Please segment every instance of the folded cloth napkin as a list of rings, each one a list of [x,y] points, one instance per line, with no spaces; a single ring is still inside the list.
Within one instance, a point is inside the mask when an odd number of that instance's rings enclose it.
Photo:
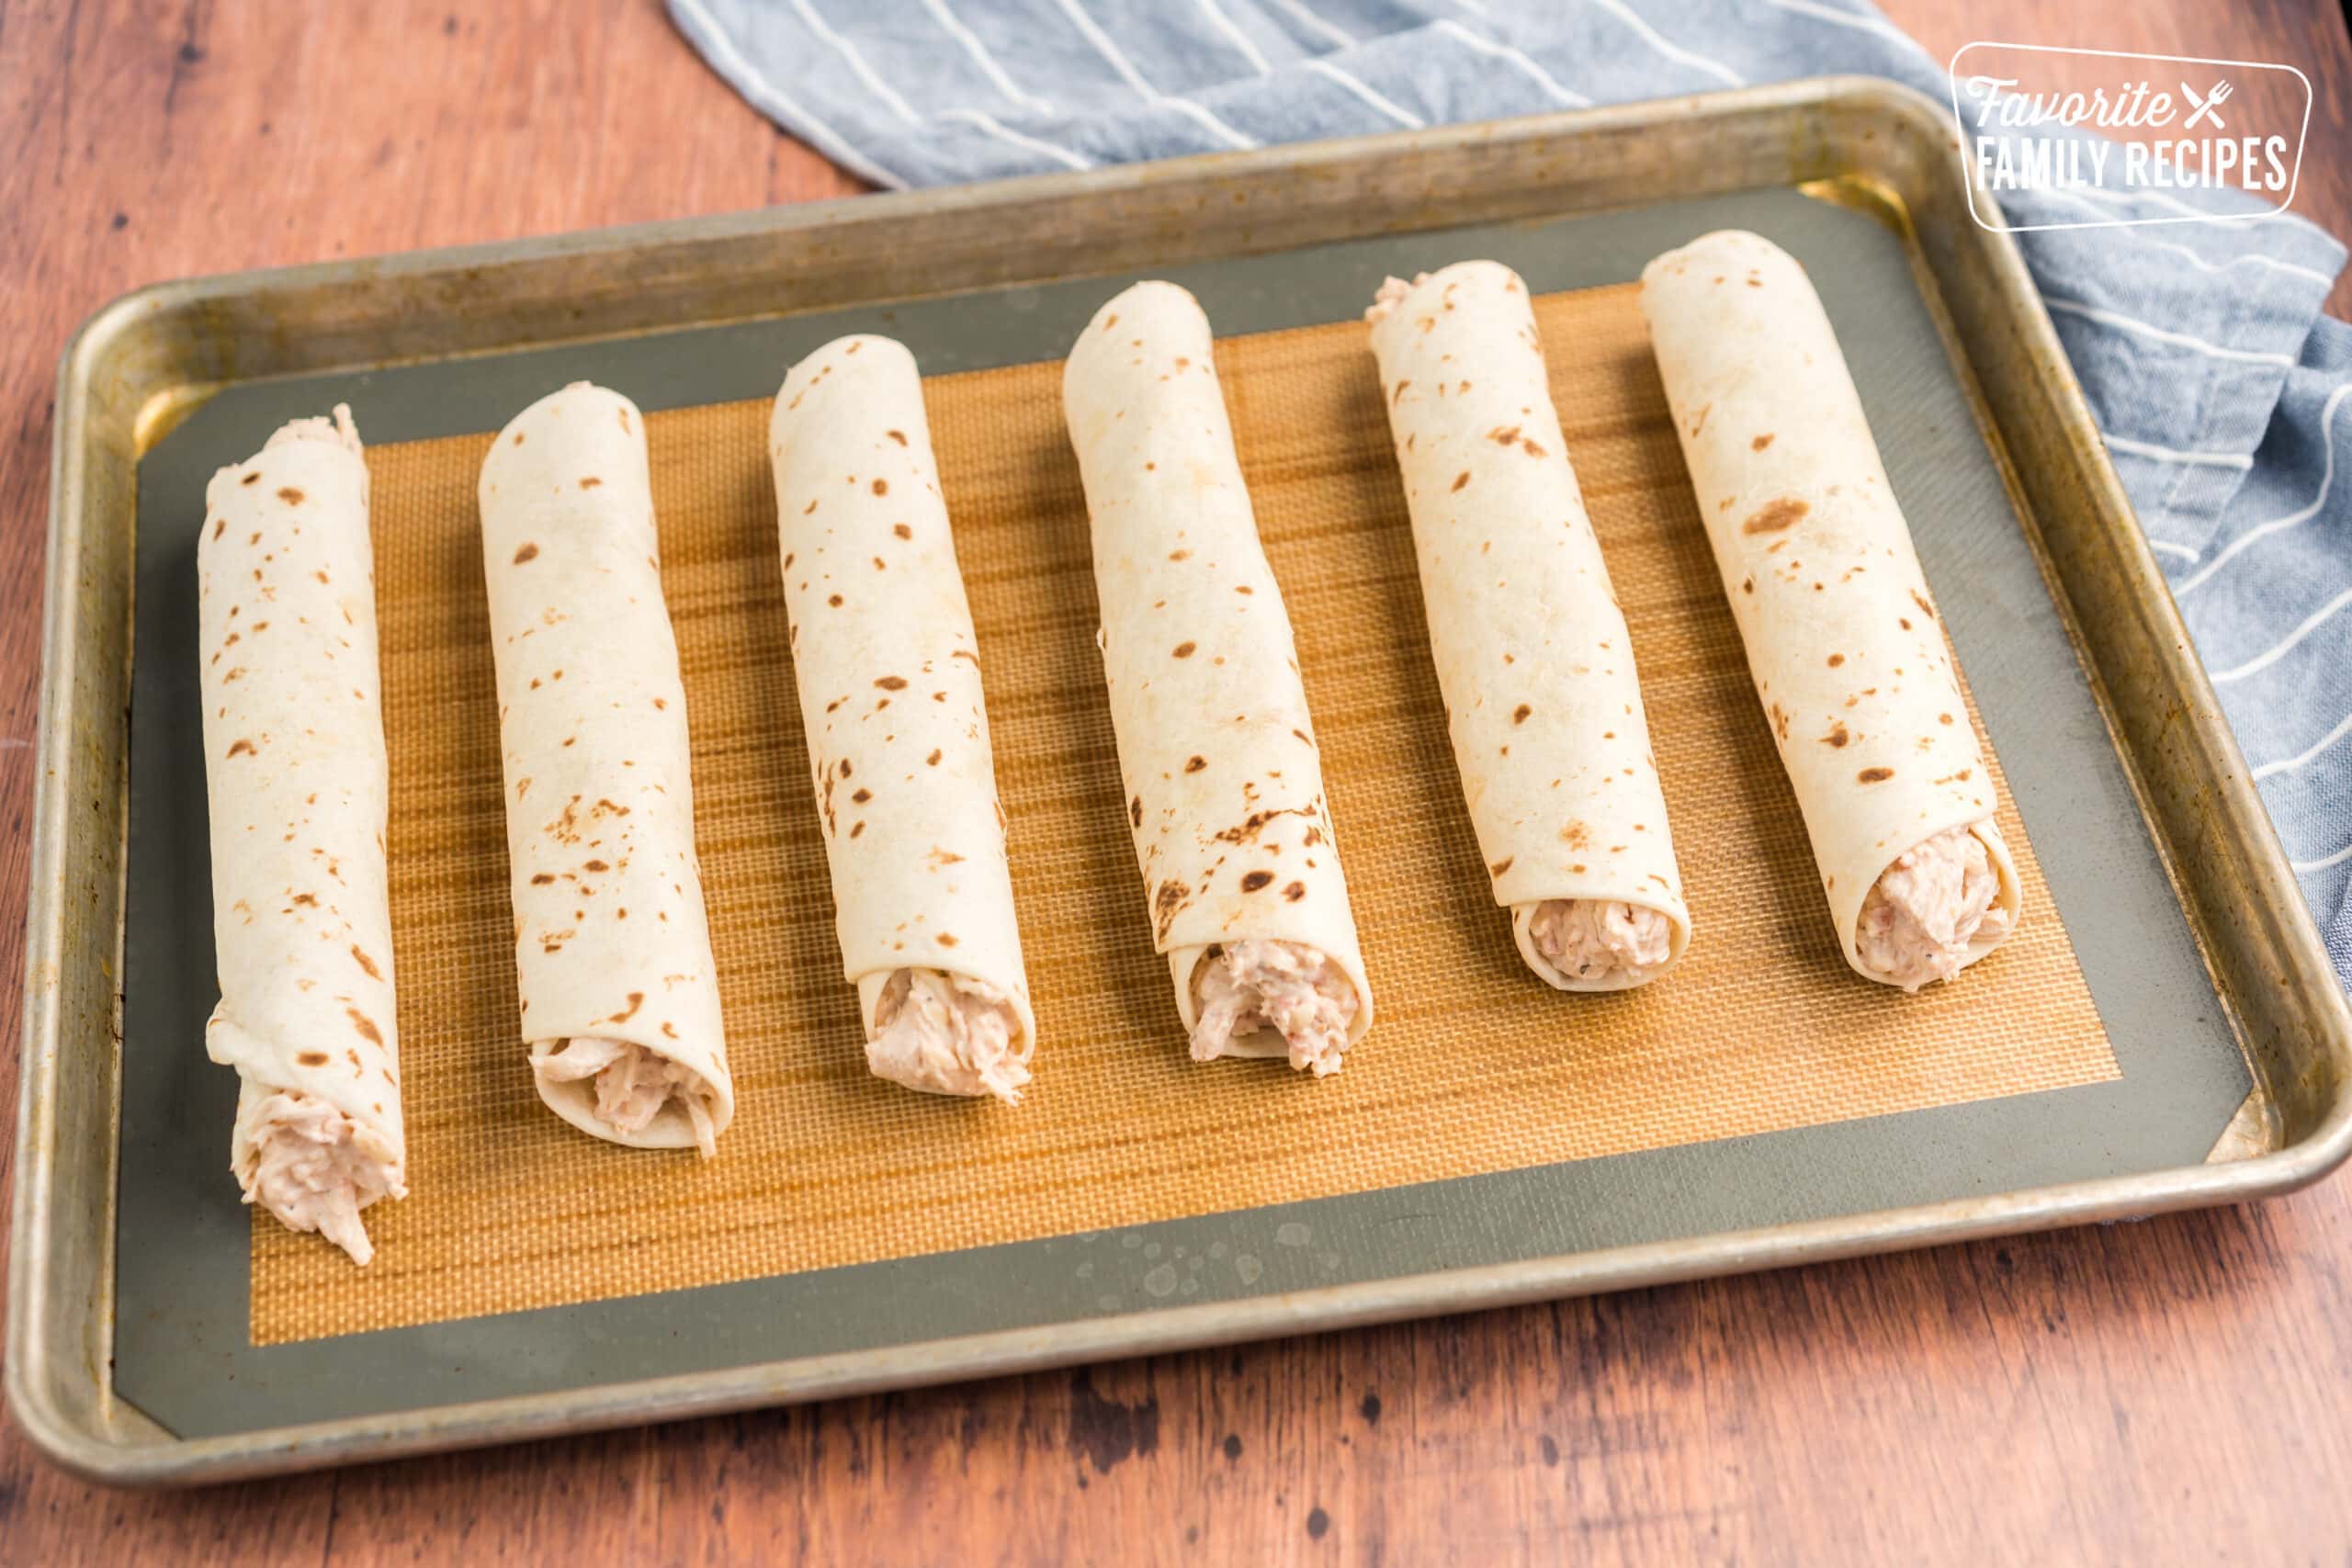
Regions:
[[[668,0],[673,19],[716,70],[762,111],[854,174],[883,186],[928,186],[1678,95],[1823,73],[1876,73],[1946,98],[1946,67],[1860,0]],[[2318,314],[2346,254],[2342,244],[2297,218],[2021,233],[2024,253],[2152,544],[2164,564],[2338,967],[2352,986],[2352,476],[2336,479],[2340,406],[2352,389],[2352,329]],[[2205,195],[2022,193],[2003,200],[2018,224],[2250,210]]]

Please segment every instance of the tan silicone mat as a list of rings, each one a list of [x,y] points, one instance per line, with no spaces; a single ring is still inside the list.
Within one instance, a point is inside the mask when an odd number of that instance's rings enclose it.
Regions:
[[[534,1094],[516,1021],[492,673],[473,493],[487,434],[370,451],[392,795],[390,841],[413,1197],[368,1212],[379,1253],[368,1269],[262,1217],[253,1227],[252,1337],[267,1344],[890,1258],[1829,1122],[2101,1081],[2119,1072],[2007,787],[2001,822],[2027,890],[2021,933],[1958,984],[1909,998],[1850,975],[1832,938],[1799,817],[1756,703],[1679,457],[1631,285],[1539,299],[1555,396],[1634,641],[1697,934],[1672,977],[1628,995],[1568,998],[1536,982],[1515,953],[1460,800],[1423,623],[1407,515],[1363,328],[1342,324],[1221,341],[1217,358],[1265,541],[1291,609],[1380,1021],[1338,1077],[1319,1082],[1270,1063],[1190,1063],[1132,858],[1102,684],[1081,488],[1059,416],[1059,361],[932,379],[926,397],[979,638],[1040,1043],[1029,1099],[1018,1109],[914,1095],[866,1075],[853,991],[842,978],[786,644],[763,400],[684,410],[649,418],[665,590],[681,646],[694,746],[697,829],[740,1109],[715,1161],[606,1146],[560,1122]]]

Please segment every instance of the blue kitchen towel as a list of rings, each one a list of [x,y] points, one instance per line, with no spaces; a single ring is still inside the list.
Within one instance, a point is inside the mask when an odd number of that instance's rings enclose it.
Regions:
[[[673,18],[715,69],[762,111],[855,175],[888,187],[931,186],[1699,92],[1821,73],[1875,73],[1948,98],[1945,67],[1860,0],[668,0]],[[2239,218],[2221,222],[2021,233],[2018,240],[2154,548],[2164,564],[2342,976],[2352,986],[2352,477],[2336,481],[2340,406],[2352,389],[2352,329],[2319,315],[2346,252],[2306,221]],[[2152,192],[2004,196],[2017,224],[2249,211],[2251,202]]]

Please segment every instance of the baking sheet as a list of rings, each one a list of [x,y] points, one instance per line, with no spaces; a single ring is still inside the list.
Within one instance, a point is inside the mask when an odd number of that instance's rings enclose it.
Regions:
[[[560,1308],[339,1341],[329,1387],[318,1345],[247,1350],[235,1192],[219,1170],[217,1094],[193,1041],[210,996],[209,932],[189,953],[177,910],[207,908],[200,850],[168,863],[202,815],[169,774],[169,671],[142,655],[134,701],[134,798],[119,1380],[124,1393],[180,1431],[214,1430],[578,1382],[570,1350],[584,1335],[622,1348],[594,1359],[594,1376],[639,1375],[1153,1304],[1156,1282],[1227,1296],[1780,1221],[2195,1161],[2244,1096],[2246,1077],[2007,505],[1893,237],[1859,217],[1784,192],[1534,227],[1354,243],[1180,271],[1227,334],[1351,314],[1381,275],[1482,253],[1510,262],[1540,290],[1623,280],[1653,252],[1724,221],[1763,229],[1811,266],[1854,354],[1858,378],[2032,840],[2043,849],[2056,908],[2097,910],[2075,927],[2082,966],[2126,1075],[2120,1083],[1824,1128],[1150,1225],[1092,1242],[1035,1242],[594,1307]],[[1030,290],[959,310],[934,304],[310,384],[243,389],[211,405],[149,457],[142,480],[141,647],[172,637],[175,519],[213,463],[249,448],[288,412],[350,395],[375,441],[494,425],[536,390],[583,373],[621,385],[650,408],[766,392],[791,355],[852,325],[903,335],[934,371],[1056,354],[1114,280]],[[1355,860],[1344,766],[1333,759],[1340,829]],[[1399,1045],[1391,1017],[1367,1045],[1363,1067]],[[503,968],[503,942],[491,942],[481,967]],[[1332,726],[1308,657],[1320,725]],[[650,1340],[632,1329],[659,1320],[671,1331]],[[403,992],[417,983],[404,949]]]

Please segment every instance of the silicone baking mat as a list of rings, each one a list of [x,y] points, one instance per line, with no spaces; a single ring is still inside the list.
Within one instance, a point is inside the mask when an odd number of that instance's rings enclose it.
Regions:
[[[1363,328],[1350,322],[1221,339],[1217,361],[1265,543],[1289,604],[1380,1020],[1338,1077],[1319,1082],[1269,1064],[1192,1064],[1151,941],[1125,821],[1099,656],[1083,497],[1059,413],[1059,360],[931,378],[925,395],[979,638],[1039,1039],[1035,1082],[1020,1109],[916,1096],[867,1076],[852,989],[842,981],[786,640],[763,399],[649,416],[665,592],[680,643],[694,745],[697,828],[740,1108],[715,1161],[621,1149],[583,1137],[541,1107],[524,1060],[512,966],[496,711],[473,493],[488,434],[374,446],[370,454],[392,801],[390,836],[413,1196],[369,1212],[379,1258],[367,1269],[262,1216],[254,1224],[250,1336],[262,1345],[864,1263],[1739,1136],[2098,1082],[2119,1070],[2007,785],[2001,821],[2027,889],[2023,931],[1960,983],[1910,998],[1854,977],[1838,954],[1797,811],[1754,697],[1652,365],[1632,284],[1539,298],[1555,401],[1633,636],[1697,934],[1670,978],[1621,997],[1566,997],[1537,983],[1516,955],[1462,806],[1423,624],[1408,519]]]

